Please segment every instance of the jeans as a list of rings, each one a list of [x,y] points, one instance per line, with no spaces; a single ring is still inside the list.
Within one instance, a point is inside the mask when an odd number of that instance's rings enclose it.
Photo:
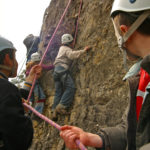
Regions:
[[[43,90],[40,85],[38,81],[36,81],[33,93],[30,99],[30,102],[33,102],[31,103],[35,102],[35,97],[34,99],[35,95],[38,99],[38,100],[35,105],[35,109],[39,112],[42,113],[44,108],[44,104],[46,97],[43,91]]]
[[[70,106],[72,103],[74,97],[75,91],[75,87],[74,82],[69,72],[62,67],[61,66],[57,66],[56,68],[55,66],[54,74],[53,74],[55,85],[55,95],[53,104],[52,109],[54,110],[59,103],[67,107],[71,107]]]

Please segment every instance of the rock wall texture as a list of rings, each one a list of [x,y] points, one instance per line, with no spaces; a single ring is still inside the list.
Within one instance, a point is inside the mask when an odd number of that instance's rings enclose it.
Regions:
[[[76,86],[76,92],[74,102],[70,110],[70,115],[63,116],[59,116],[57,123],[61,125],[69,124],[70,125],[75,125],[82,128],[86,131],[94,133],[98,133],[100,127],[114,126],[121,122],[121,117],[127,105],[128,101],[127,95],[128,92],[126,84],[122,80],[125,73],[123,68],[122,55],[117,47],[116,39],[114,33],[113,25],[110,18],[110,12],[113,0],[83,0],[83,4],[80,19],[77,40],[75,47],[75,49],[81,49],[88,45],[93,46],[92,50],[73,63],[72,71]],[[63,140],[59,136],[59,132],[53,127],[44,122],[37,123],[39,124],[34,123],[35,131],[33,144],[30,150],[66,150]],[[68,2],[68,0],[51,0],[50,6],[46,9],[43,20],[43,25],[41,31],[41,42],[39,48],[42,54],[45,49]],[[76,22],[80,4],[80,0],[72,0],[71,5],[60,27],[45,59],[46,64],[47,63],[53,62],[59,49],[61,34],[68,33],[74,34]],[[54,96],[54,85],[52,77],[52,70],[47,72],[44,72],[41,80],[44,90],[47,96],[44,113],[47,117],[51,118],[51,108]],[[87,148],[91,150],[95,148]]]

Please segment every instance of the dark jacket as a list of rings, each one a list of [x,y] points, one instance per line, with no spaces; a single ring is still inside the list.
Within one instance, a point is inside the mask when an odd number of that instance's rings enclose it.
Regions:
[[[23,89],[19,90],[16,86],[11,83],[6,79],[0,79],[0,142],[1,140],[4,144],[4,147],[0,148],[0,150],[27,150],[31,144],[33,136],[33,129],[31,120],[27,117],[25,115],[21,97],[27,98],[28,93],[29,92]]]
[[[40,38],[37,36],[33,36],[32,34],[28,36],[24,39],[23,43],[25,44],[25,45],[27,49],[27,62],[31,59],[31,55],[34,53],[38,51],[38,46],[40,42]]]
[[[142,107],[140,114],[139,120],[137,123],[136,112],[136,96],[139,82],[140,76],[133,76],[135,77],[131,77],[128,81],[129,82],[130,94],[130,102],[126,112],[123,117],[122,122],[122,124],[115,127],[111,127],[102,129],[101,130],[100,134],[104,137],[105,141],[105,150],[138,150],[144,145],[150,143],[150,94],[147,95],[145,99],[145,101]],[[140,66],[146,66],[143,64],[147,63],[147,60],[145,63],[145,58]],[[145,68],[141,67],[144,69],[148,72],[146,69],[148,68],[149,70],[149,67]],[[150,92],[150,89],[148,89],[148,92]]]

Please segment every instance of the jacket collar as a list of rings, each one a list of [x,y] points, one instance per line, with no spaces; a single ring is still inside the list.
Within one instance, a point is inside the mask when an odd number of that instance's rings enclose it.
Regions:
[[[141,66],[150,76],[150,55],[148,55],[144,58],[143,59],[143,60],[141,64]]]

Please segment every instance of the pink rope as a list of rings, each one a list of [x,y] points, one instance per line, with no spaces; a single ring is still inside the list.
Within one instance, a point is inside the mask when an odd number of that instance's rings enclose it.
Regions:
[[[69,7],[71,3],[71,0],[69,0],[68,4],[59,22],[53,34],[47,47],[44,54],[43,55],[42,60],[41,58],[40,65],[41,65],[45,57],[49,47],[50,47],[52,41],[61,23]]]
[[[77,23],[76,28],[74,39],[73,43],[73,47],[75,47],[76,40],[77,36],[79,23],[81,10],[82,6],[83,0],[80,0],[80,6],[79,10]]]
[[[52,36],[46,49],[43,55],[39,64],[40,65],[42,65],[44,59],[52,42],[53,38],[54,38],[57,31],[67,11],[71,3],[71,0],[69,0],[68,4],[58,24]],[[49,119],[45,116],[36,111],[36,110],[29,105],[28,105],[25,103],[22,104],[26,107],[39,117],[51,125],[56,128],[60,131],[61,128],[62,127],[51,120]],[[37,76],[38,75],[35,75],[32,85],[31,89],[29,93],[29,95],[27,100],[29,103],[29,100],[32,94],[32,92],[34,88]],[[78,140],[76,140],[76,143],[81,150],[87,150],[83,144]]]
[[[48,118],[37,111],[32,107],[29,105],[25,103],[23,103],[23,105],[33,112],[33,113],[45,121],[49,124],[56,128],[60,131],[61,131],[61,126],[57,124]],[[75,141],[77,145],[80,149],[81,150],[87,150],[83,144],[78,140]]]
[[[58,29],[65,15],[66,14],[69,7],[71,3],[71,0],[69,0],[69,1],[65,10],[56,28],[51,38],[45,51],[43,55],[39,64],[40,66],[42,64],[47,52],[48,52],[48,50],[51,44],[54,37],[55,36]],[[29,95],[27,99],[28,103],[29,101],[29,100],[32,94],[32,90],[33,91],[36,80],[36,77],[38,76],[35,76],[33,81],[31,89],[29,93]]]

